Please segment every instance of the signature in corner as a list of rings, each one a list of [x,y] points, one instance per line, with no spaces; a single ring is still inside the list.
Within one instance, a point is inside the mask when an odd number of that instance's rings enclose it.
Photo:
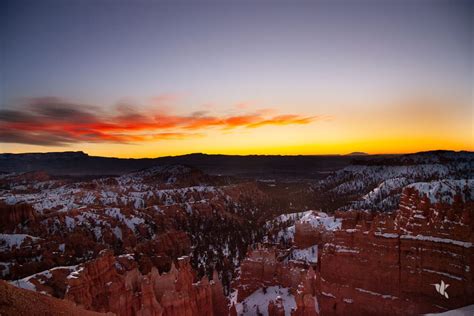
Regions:
[[[431,284],[435,286],[437,292],[442,295],[446,298],[448,299],[449,297],[448,292],[447,294],[446,290],[449,286],[449,284],[443,282],[445,281],[441,280],[440,284]]]

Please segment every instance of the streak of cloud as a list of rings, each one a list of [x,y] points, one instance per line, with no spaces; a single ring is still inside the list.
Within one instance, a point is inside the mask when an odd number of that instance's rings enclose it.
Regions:
[[[15,109],[0,109],[0,142],[28,144],[48,146],[61,146],[79,142],[108,143],[135,143],[171,139],[185,139],[203,135],[206,130],[213,129],[231,130],[238,128],[256,128],[268,125],[283,125],[308,124],[320,118],[315,116],[305,116],[294,114],[275,115],[273,111],[266,109],[248,113],[230,115],[213,115],[207,111],[194,112],[184,115],[179,115],[161,109],[157,111],[139,109],[131,105],[120,105],[113,111],[106,113],[101,106],[78,104],[56,98],[49,97],[29,99],[27,103]]]

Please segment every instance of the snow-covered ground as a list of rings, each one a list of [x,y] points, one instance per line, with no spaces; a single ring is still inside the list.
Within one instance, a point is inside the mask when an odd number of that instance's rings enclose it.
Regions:
[[[277,286],[271,286],[267,287],[265,293],[262,288],[256,291],[240,303],[236,303],[237,292],[233,292],[232,302],[234,302],[239,316],[253,316],[258,315],[257,311],[263,315],[268,316],[268,305],[270,301],[276,301],[277,297],[281,297],[285,311],[285,315],[287,316],[291,315],[291,310],[296,308],[296,304],[294,296],[290,293],[288,288],[284,288]]]
[[[317,244],[312,246],[304,249],[296,249],[292,250],[290,257],[290,259],[303,261],[309,264],[313,264],[317,263],[318,257],[318,248]]]
[[[410,184],[408,187],[415,188],[421,195],[425,195],[429,198],[431,203],[442,202],[448,203],[452,203],[454,195],[459,192],[461,193],[465,192],[470,194],[463,194],[461,195],[463,199],[467,199],[474,200],[474,179],[465,179],[463,180],[447,180],[428,182],[422,182]]]
[[[474,314],[474,305],[470,305],[461,308],[444,312],[440,313],[436,313],[424,314],[427,316],[473,316]]]
[[[0,250],[10,250],[14,247],[19,247],[26,240],[24,239],[29,239],[36,240],[40,238],[32,236],[25,234],[0,234]]]
[[[47,181],[48,184],[56,184],[44,186],[44,182],[33,182],[23,189],[29,190],[18,192],[11,190],[0,190],[0,200],[10,205],[24,202],[30,204],[37,212],[42,213],[48,210],[66,212],[83,207],[106,206],[129,206],[135,209],[141,209],[147,207],[147,201],[158,201],[165,205],[172,205],[184,200],[190,201],[192,196],[196,195],[203,199],[207,196],[212,196],[219,189],[210,185],[200,185],[178,188],[169,187],[176,181],[176,175],[190,171],[185,167],[173,166],[169,168],[158,167],[117,177],[95,179],[89,182],[82,182],[63,184],[59,181]],[[165,174],[160,174],[167,181],[149,181],[147,177],[154,177],[159,170],[164,170]]]
[[[474,175],[473,171],[474,155],[470,153],[439,153],[424,153],[408,155],[391,159],[384,159],[369,161],[365,164],[361,163],[350,165],[336,172],[318,183],[314,188],[342,195],[353,195],[357,198],[341,208],[344,209],[372,209],[392,211],[397,208],[403,188],[410,184],[420,182],[427,182],[438,180],[473,179]],[[473,193],[471,189],[471,199]]]
[[[299,212],[279,215],[272,220],[266,223],[267,228],[269,228],[273,225],[279,225],[283,224],[284,227],[277,233],[276,237],[278,242],[282,240],[288,241],[292,241],[294,238],[296,227],[295,225],[297,222],[310,224],[312,227],[329,231],[333,231],[341,228],[342,220],[338,219],[333,216],[330,216],[323,212],[308,210],[310,211]]]
[[[298,222],[305,223],[309,223],[312,227],[317,228],[322,228],[328,231],[332,231],[340,229],[342,224],[342,220],[333,216],[329,216],[329,215],[323,212],[318,212],[312,211],[314,212],[309,212],[302,217]]]
[[[293,213],[285,214],[280,215],[275,218],[274,221],[279,222],[284,222],[295,221],[312,212],[313,211],[306,211],[302,212],[297,212]]]
[[[34,274],[24,278],[9,282],[13,285],[24,289],[35,291],[37,290],[35,285],[31,282],[31,279],[37,279],[40,283],[44,283],[44,279],[49,279],[52,277],[52,273],[56,270],[62,270],[66,269],[73,273],[77,268],[77,264],[72,266],[61,266],[57,267]]]
[[[305,211],[303,212],[298,212],[279,215],[272,220],[266,223],[266,227],[269,228],[275,225],[281,225],[286,226],[279,231],[277,235],[277,241],[281,241],[282,239],[288,242],[294,240],[295,228],[295,222],[303,217],[308,214],[313,212],[311,211]]]
[[[337,172],[334,176],[329,178],[323,182],[329,184],[331,183],[344,182],[332,189],[333,192],[342,194],[347,193],[364,191],[370,183],[380,183],[389,179],[400,178],[413,179],[418,178],[422,179],[429,178],[436,178],[440,177],[444,178],[454,171],[455,166],[440,164],[422,164],[418,165],[395,166],[375,165],[351,165]]]

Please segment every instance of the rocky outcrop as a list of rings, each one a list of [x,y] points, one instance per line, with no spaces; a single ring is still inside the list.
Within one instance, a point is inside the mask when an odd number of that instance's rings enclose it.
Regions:
[[[65,295],[65,298],[78,304],[86,309],[100,311],[112,311],[109,306],[109,300],[113,297],[119,296],[125,283],[135,273],[136,269],[124,272],[123,276],[119,273],[121,271],[115,267],[115,258],[112,252],[108,251],[104,251],[99,258],[86,264],[77,271],[70,275],[66,279],[68,290]],[[131,272],[127,279],[125,273]]]
[[[275,301],[270,301],[268,305],[268,315],[271,316],[285,316],[285,310],[283,302],[281,297],[277,297]]]
[[[160,274],[156,268],[152,268],[148,274],[144,275],[125,258],[125,263],[120,263],[120,258],[115,258],[111,252],[104,252],[99,258],[83,266],[83,268],[74,274],[69,276],[67,280],[68,288],[65,298],[87,309],[97,311],[109,311],[119,315],[223,315],[228,313],[227,301],[224,296],[222,286],[215,273],[213,280],[209,282],[205,277],[198,282],[194,283],[194,273],[186,257],[180,258],[176,266],[173,263],[168,273]]]
[[[411,186],[403,191],[399,212],[391,214],[355,211],[338,214],[343,217],[342,229],[335,232],[333,241],[324,245],[320,261],[320,272],[321,279],[318,299],[322,315],[375,315],[387,313],[394,315],[416,315],[422,313],[441,311],[472,304],[474,295],[473,268],[474,262],[473,231],[474,205],[472,201],[455,196],[453,203],[432,202],[424,195]],[[441,281],[448,284],[448,298],[436,291],[435,283],[440,285]]]
[[[298,248],[306,248],[311,246],[315,244],[318,244],[322,242],[323,235],[323,231],[316,229],[309,223],[297,221],[295,224],[295,228],[294,243]]]
[[[293,248],[284,251],[273,247],[261,248],[249,252],[242,264],[238,290],[237,303],[241,301],[255,291],[270,285],[278,285],[289,288],[294,296],[296,308],[291,315],[415,315],[432,312],[438,312],[460,307],[474,303],[474,282],[473,277],[474,253],[474,206],[471,193],[471,182],[454,180],[441,183],[419,184],[408,186],[403,190],[399,210],[393,213],[354,210],[336,212],[334,217],[317,212],[308,212],[295,224],[295,242],[293,247],[302,248],[317,244],[319,256],[317,264],[309,266],[310,260],[288,260],[296,256],[285,256],[284,252],[295,253]],[[279,313],[278,303],[272,302],[268,307],[268,312]],[[436,283],[441,287],[441,282],[449,284],[445,291],[437,291]],[[295,249],[301,254],[304,249]]]
[[[135,252],[141,254],[141,258],[139,260],[140,271],[144,273],[149,273],[154,266],[161,271],[168,271],[174,258],[189,254],[191,251],[191,242],[187,234],[182,231],[171,230],[158,235],[153,239],[144,241],[140,243],[136,246]]]
[[[332,216],[328,216],[325,212],[308,211],[302,218],[295,223],[294,245],[300,249],[309,247],[315,245],[319,245],[324,243],[332,238],[332,232],[340,228],[341,226],[341,220]]]
[[[11,285],[4,281],[0,280],[0,315],[25,315],[35,316],[46,315],[57,316],[61,315],[82,316],[111,316],[114,315],[110,313],[106,314],[86,310],[77,306],[72,302],[52,297],[32,291],[18,288]]]
[[[249,251],[246,258],[241,265],[241,273],[239,278],[234,286],[237,290],[237,303],[240,303],[257,290],[262,288],[266,288],[272,286],[279,286],[283,288],[288,288],[296,301],[296,310],[294,310],[292,315],[303,316],[313,316],[318,315],[318,307],[316,297],[317,277],[312,267],[298,261],[288,260],[286,251],[282,251],[275,248],[271,248],[258,246],[257,249]],[[285,315],[285,307],[280,296],[273,300],[271,300],[268,305],[263,307],[268,310],[268,315]],[[291,311],[287,307],[287,312]]]
[[[30,220],[34,221],[36,217],[35,211],[29,204],[25,203],[21,203],[10,205],[4,203],[0,203],[0,229],[3,231],[13,228],[17,225],[26,221]]]
[[[301,282],[305,278],[307,271],[303,266],[293,261],[283,261],[279,256],[279,251],[274,248],[266,248],[259,245],[256,249],[248,252],[246,258],[242,261],[240,278],[235,286],[238,290],[237,302],[240,302],[260,288],[275,285],[296,289]]]
[[[316,299],[318,281],[314,270],[310,267],[305,277],[299,285],[295,295],[296,309],[292,314],[292,316],[315,316],[319,315],[319,304],[317,298]]]

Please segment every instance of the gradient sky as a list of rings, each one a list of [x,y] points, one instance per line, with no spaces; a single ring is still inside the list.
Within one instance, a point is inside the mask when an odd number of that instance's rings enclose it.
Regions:
[[[93,155],[128,157],[151,157],[195,152],[243,154],[343,154],[355,151],[374,153],[395,153],[437,149],[474,150],[473,113],[474,8],[472,1],[201,1],[2,1],[0,5],[0,152],[16,152],[82,150]]]

